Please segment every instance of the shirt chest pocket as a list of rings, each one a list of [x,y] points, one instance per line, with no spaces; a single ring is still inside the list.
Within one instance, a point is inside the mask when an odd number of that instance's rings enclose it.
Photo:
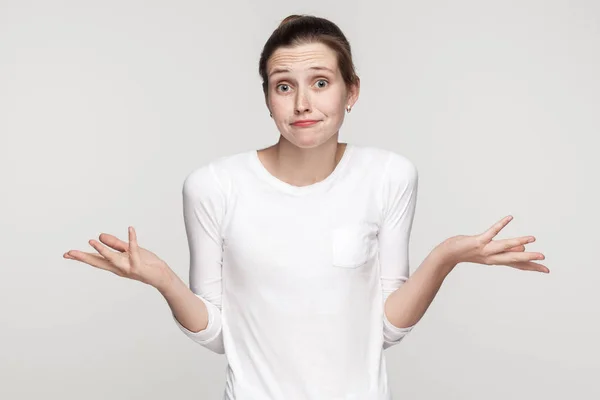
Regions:
[[[372,223],[363,222],[347,224],[333,228],[331,232],[332,243],[332,263],[334,267],[351,268],[356,268],[367,264],[373,257],[376,251],[377,225]]]

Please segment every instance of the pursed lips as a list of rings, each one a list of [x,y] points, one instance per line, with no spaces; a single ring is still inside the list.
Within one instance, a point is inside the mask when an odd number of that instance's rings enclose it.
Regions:
[[[292,125],[297,126],[310,126],[320,121],[317,120],[303,120],[292,123]]]

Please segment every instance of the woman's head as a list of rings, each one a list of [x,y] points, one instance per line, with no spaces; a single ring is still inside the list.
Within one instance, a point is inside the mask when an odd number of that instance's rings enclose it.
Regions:
[[[259,64],[259,72],[263,81],[263,89],[266,103],[279,130],[284,138],[300,147],[308,148],[317,146],[329,139],[338,132],[348,107],[352,107],[358,98],[360,83],[353,64],[350,45],[341,30],[333,23],[325,19],[312,16],[293,15],[284,19],[264,45]],[[293,125],[297,120],[313,119],[319,122],[307,127]]]

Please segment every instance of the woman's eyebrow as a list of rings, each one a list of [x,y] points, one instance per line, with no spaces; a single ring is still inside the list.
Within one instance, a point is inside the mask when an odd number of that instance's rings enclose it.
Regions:
[[[282,73],[291,72],[291,69],[282,67],[277,67],[279,68],[274,68],[269,74],[268,76],[270,77],[276,74]],[[333,74],[335,74],[333,70],[327,67],[323,66],[313,66],[308,69],[313,70],[317,70],[321,71],[323,70],[328,71]]]

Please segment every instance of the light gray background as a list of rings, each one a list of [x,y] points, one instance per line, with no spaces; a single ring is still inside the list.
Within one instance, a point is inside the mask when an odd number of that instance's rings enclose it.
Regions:
[[[290,13],[311,13],[334,20],[349,37],[362,83],[361,97],[342,127],[341,140],[391,149],[411,158],[420,171],[420,192],[411,242],[412,271],[436,244],[455,234],[477,234],[508,213],[516,216],[500,237],[535,235],[539,240],[528,248],[545,252],[551,275],[463,263],[447,279],[426,315],[403,343],[386,351],[394,399],[599,399],[599,366],[598,173],[598,136],[600,129],[600,4],[596,1],[343,1],[223,1],[113,1],[0,1],[0,172],[1,176],[0,399],[220,399],[223,390],[225,359],[193,343],[177,329],[164,300],[155,289],[61,257],[67,249],[93,250],[86,242],[104,231],[125,238],[128,224],[137,227],[140,244],[160,255],[187,282],[188,252],[181,211],[181,187],[186,174],[214,158],[274,143],[279,136],[264,104],[257,67],[262,45],[281,20]]]

